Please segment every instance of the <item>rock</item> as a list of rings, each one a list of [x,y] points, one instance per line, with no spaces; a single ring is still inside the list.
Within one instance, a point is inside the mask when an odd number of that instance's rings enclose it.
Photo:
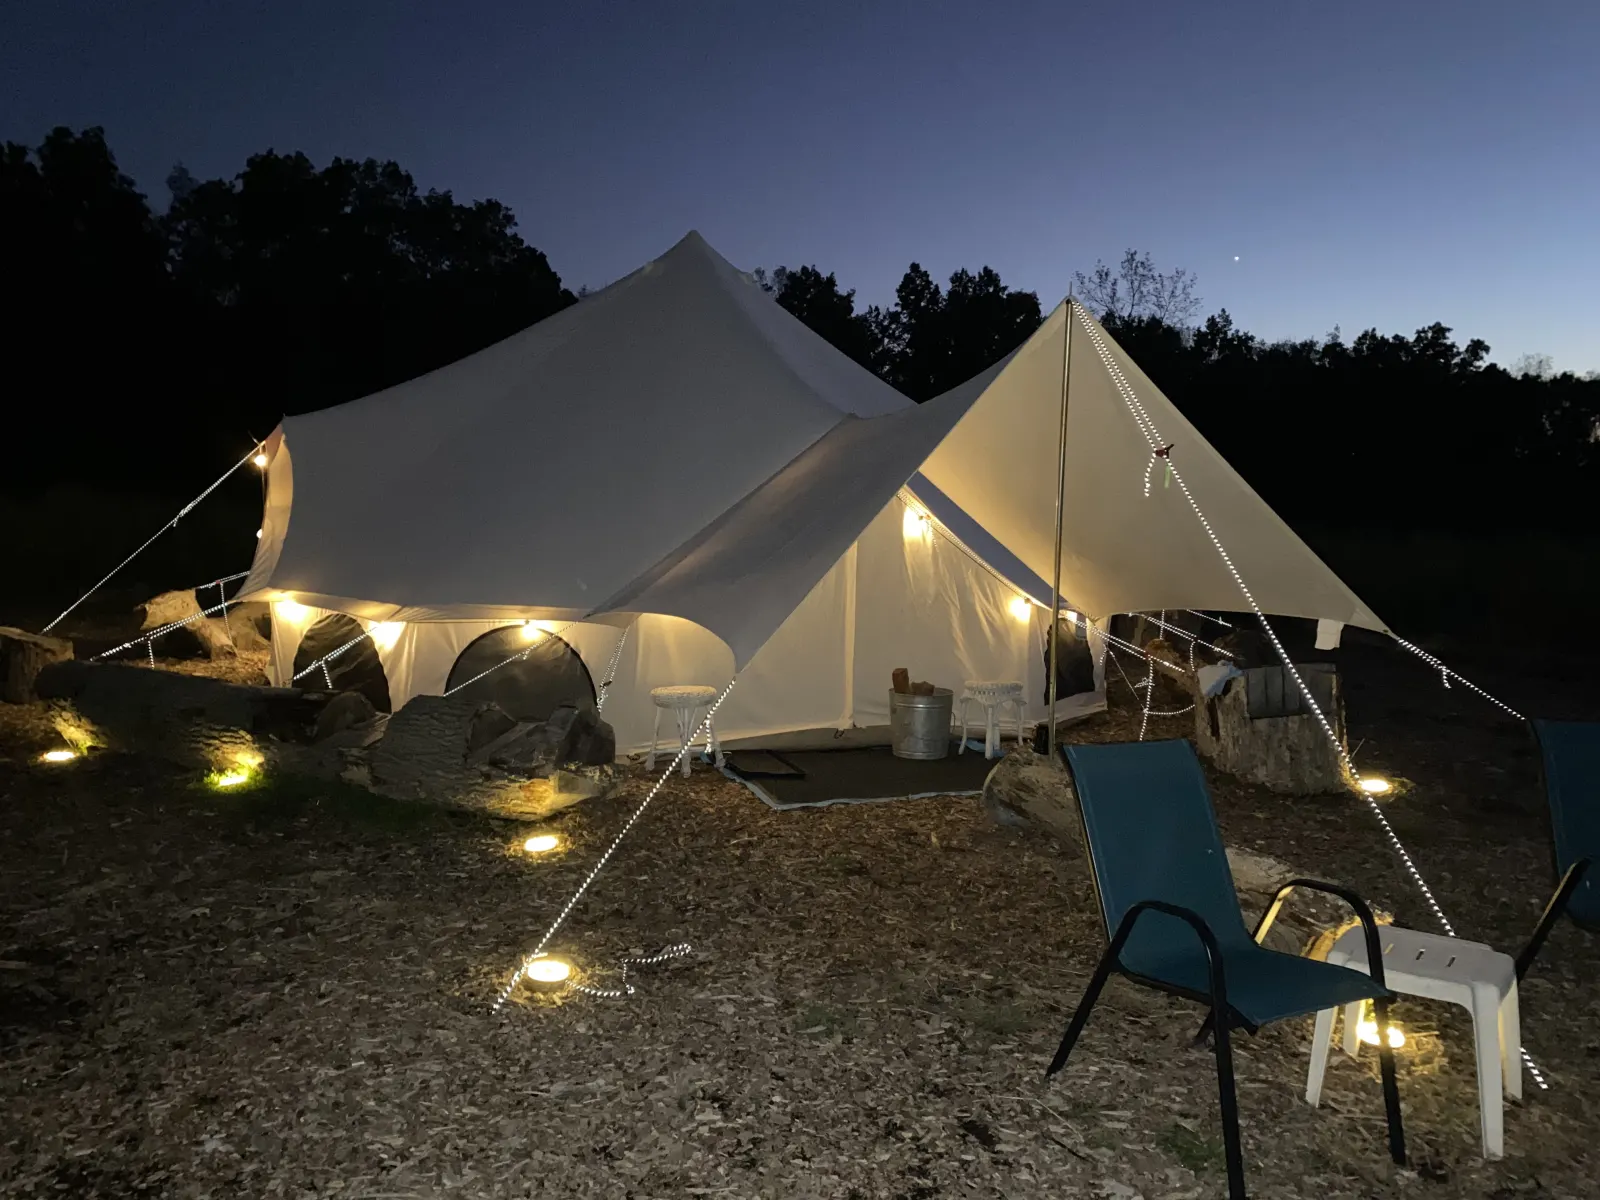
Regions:
[[[498,741],[518,725],[517,720],[494,703],[484,703],[473,712],[467,732],[466,745],[466,755],[470,757],[484,748]]]
[[[553,744],[552,758],[555,763],[594,766],[610,765],[616,758],[616,741],[613,728],[592,709],[563,704],[553,712],[547,723],[548,738]]]
[[[51,664],[72,660],[74,656],[73,644],[69,640],[31,633],[14,627],[0,626],[0,701],[17,704],[28,703],[36,698],[35,685],[41,670]]]
[[[377,716],[376,708],[364,694],[353,691],[338,693],[329,700],[318,715],[312,738],[314,742],[321,742],[352,727],[368,724]]]
[[[1013,750],[991,770],[983,788],[982,803],[985,812],[999,824],[1010,827],[1028,827],[1044,829],[1081,857],[1084,845],[1081,820],[1070,776],[1059,760],[1040,754],[1025,746]]]
[[[617,790],[622,778],[614,765],[573,770],[557,769],[547,777],[528,781],[514,792],[503,793],[485,809],[492,815],[515,820],[540,821],[559,811],[584,801],[609,796]]]

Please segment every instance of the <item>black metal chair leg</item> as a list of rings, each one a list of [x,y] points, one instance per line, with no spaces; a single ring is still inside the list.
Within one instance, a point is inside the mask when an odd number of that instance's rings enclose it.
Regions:
[[[1221,1115],[1230,1200],[1246,1200],[1241,1138],[1228,1021],[1214,1022],[1216,1061]],[[1214,977],[1214,995],[1221,983],[1219,970]],[[1225,998],[1216,1002],[1225,1003]]]
[[[1566,908],[1572,894],[1580,884],[1590,864],[1590,859],[1582,859],[1573,863],[1566,872],[1544,910],[1532,936],[1515,960],[1516,978],[1521,981],[1541,950],[1553,927]]]
[[[1394,1056],[1388,1040],[1389,1020],[1389,1000],[1384,996],[1373,1000],[1375,1017],[1379,1032],[1380,1065],[1388,1129],[1389,1148],[1392,1160],[1398,1165],[1406,1165],[1407,1158]]]
[[[1211,1035],[1215,1024],[1216,1017],[1215,1010],[1209,1012],[1190,1043],[1192,1048],[1204,1045]]]
[[[1068,1027],[1057,1051],[1046,1072],[1046,1078],[1051,1077],[1063,1068],[1114,966],[1121,947],[1120,942],[1115,941],[1103,955]]]

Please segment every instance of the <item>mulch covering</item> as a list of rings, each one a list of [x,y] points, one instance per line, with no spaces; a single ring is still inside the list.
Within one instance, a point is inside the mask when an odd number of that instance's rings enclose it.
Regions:
[[[1211,1058],[1188,1044],[1200,1015],[1193,1006],[1114,981],[1065,1073],[1047,1086],[1042,1071],[1103,944],[1083,866],[1049,841],[994,829],[971,798],[775,812],[708,768],[670,782],[553,945],[595,983],[613,982],[619,956],[689,940],[692,957],[638,973],[639,994],[621,1002],[522,994],[498,1017],[488,1007],[510,970],[623,825],[649,781],[636,776],[621,797],[572,810],[559,827],[571,844],[545,861],[517,854],[514,827],[287,781],[231,795],[197,790],[193,779],[152,763],[108,756],[46,768],[32,759],[50,740],[38,709],[0,707],[0,1195],[140,1197],[709,1196],[794,1198],[1095,1197],[1193,1199],[1225,1195]],[[1463,1010],[1405,1002],[1401,1083],[1415,1170],[1399,1173],[1386,1161],[1375,1059],[1332,1061],[1322,1109],[1302,1105],[1310,1018],[1235,1043],[1248,1173],[1256,1197],[1592,1197],[1600,1170],[1600,944],[1563,924],[1524,989],[1525,1040],[1555,1086],[1507,1112],[1507,1160],[1480,1161],[1469,1023]],[[1481,702],[1392,656],[1351,666],[1350,712],[1363,767],[1416,781],[1387,808],[1463,932],[1513,947],[1535,918],[1550,883],[1532,749],[1523,733]],[[1356,799],[1294,801],[1214,779],[1219,818],[1230,842],[1352,884],[1421,928],[1427,917]],[[1084,738],[1135,737],[1138,718],[1113,696],[1114,712],[1073,732]],[[1561,667],[1507,697],[1558,692]],[[1182,734],[1176,718],[1151,732]]]
[[[953,740],[949,754],[941,760],[916,760],[896,758],[888,747],[809,751],[783,751],[780,757],[761,752],[733,751],[729,756],[731,769],[738,775],[748,760],[753,766],[747,783],[760,798],[778,810],[851,801],[863,801],[979,792],[996,760],[986,760],[981,749],[958,754]],[[774,769],[786,763],[800,771],[798,775],[777,773]]]

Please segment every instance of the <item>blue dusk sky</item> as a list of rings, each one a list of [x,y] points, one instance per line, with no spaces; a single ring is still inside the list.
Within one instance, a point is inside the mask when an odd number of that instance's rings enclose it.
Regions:
[[[35,144],[52,125],[103,125],[122,166],[162,208],[168,169],[180,160],[199,178],[233,174],[258,149],[396,159],[426,187],[503,200],[570,287],[604,285],[696,228],[740,267],[817,264],[868,302],[886,303],[910,260],[940,276],[987,264],[1053,306],[1077,271],[1134,247],[1197,273],[1205,313],[1226,306],[1244,328],[1268,338],[1411,331],[1436,320],[1491,344],[1496,362],[1549,353],[1559,369],[1600,369],[1600,11],[1594,2],[1151,0],[1144,4],[783,2],[365,2],[0,2],[0,137]]]

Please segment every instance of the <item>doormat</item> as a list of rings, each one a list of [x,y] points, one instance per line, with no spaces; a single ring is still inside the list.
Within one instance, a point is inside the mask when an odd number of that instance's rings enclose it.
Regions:
[[[981,745],[958,755],[953,740],[950,753],[941,760],[915,760],[896,758],[887,747],[784,752],[781,759],[799,774],[751,777],[725,767],[724,774],[737,781],[775,810],[946,796],[971,796],[980,794],[988,774],[999,760],[985,760]]]

